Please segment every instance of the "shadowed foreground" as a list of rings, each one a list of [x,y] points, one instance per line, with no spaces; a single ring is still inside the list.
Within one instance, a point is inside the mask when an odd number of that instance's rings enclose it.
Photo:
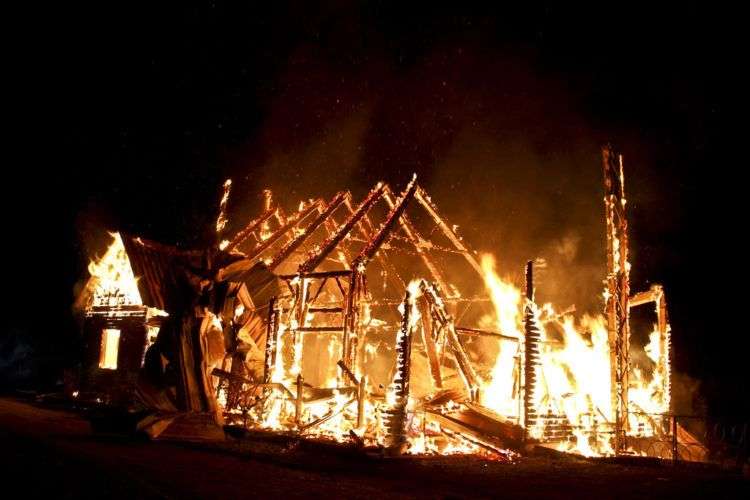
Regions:
[[[513,464],[483,461],[472,457],[451,457],[417,460],[374,460],[324,451],[310,446],[254,440],[216,445],[192,445],[144,441],[92,434],[87,422],[74,413],[38,407],[15,399],[0,399],[0,467],[5,491],[16,497],[35,497],[42,494],[68,498],[94,497],[115,498],[151,497],[234,498],[241,496],[302,496],[371,497],[376,496],[433,497],[583,497],[629,498],[662,497],[749,498],[750,481],[735,474],[707,468],[609,464],[571,458],[528,457]]]

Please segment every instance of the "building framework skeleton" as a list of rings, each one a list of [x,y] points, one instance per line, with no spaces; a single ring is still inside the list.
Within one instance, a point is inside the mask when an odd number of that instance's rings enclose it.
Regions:
[[[278,319],[287,311],[286,323],[294,326],[283,335],[294,335],[295,350],[302,349],[304,335],[342,334],[341,368],[338,379],[342,383],[346,383],[350,373],[363,371],[363,367],[357,364],[358,343],[362,327],[359,319],[363,313],[363,302],[370,301],[365,272],[370,261],[378,255],[385,269],[392,267],[386,261],[387,257],[377,252],[393,235],[396,228],[401,228],[419,257],[436,280],[444,281],[424,249],[429,247],[404,213],[408,205],[414,199],[428,207],[430,215],[435,218],[437,226],[448,235],[448,240],[456,243],[454,250],[480,269],[474,258],[437,213],[436,209],[418,186],[415,177],[400,196],[394,200],[387,185],[378,184],[356,209],[350,210],[350,214],[299,266],[298,273],[280,276],[289,290],[290,307],[276,307],[268,324],[265,382],[271,383],[272,369],[268,359],[276,359],[279,344]],[[446,312],[438,293],[431,290],[429,302],[420,303],[424,313],[421,319],[428,333],[422,336],[427,347],[431,370],[436,386],[440,387],[442,381],[433,338],[444,332],[457,361],[470,398],[478,398],[478,387],[476,376],[460,342],[451,316]],[[370,233],[362,231],[368,238],[357,256],[351,259],[349,269],[333,271],[315,271],[318,267],[357,226],[362,224],[373,205],[383,198],[391,209],[378,229]],[[338,303],[332,306],[330,302],[325,306],[315,303],[329,283],[335,283],[333,290],[340,292]],[[277,255],[289,256],[288,247],[298,247],[312,232],[305,230],[289,245]],[[281,261],[276,255],[271,260],[271,267],[276,267]],[[332,324],[326,318],[336,314],[340,321]],[[322,225],[322,217],[311,223],[311,227]],[[341,200],[340,194],[333,199],[332,204]],[[396,273],[397,281],[403,283]],[[293,356],[299,358],[299,352]]]
[[[293,424],[299,432],[306,432],[335,416],[328,414],[311,419],[305,416],[306,406],[336,393],[349,398],[345,406],[357,404],[357,428],[363,424],[369,382],[364,353],[367,335],[390,328],[373,322],[372,308],[402,308],[396,352],[401,358],[414,341],[421,344],[432,389],[446,392],[446,356],[448,352],[463,400],[475,419],[493,422],[506,439],[515,439],[521,424],[530,438],[532,428],[550,422],[537,413],[536,396],[540,381],[543,326],[534,299],[533,264],[527,264],[522,339],[461,323],[471,308],[488,304],[487,297],[461,296],[445,273],[451,269],[435,260],[436,253],[458,256],[475,274],[481,284],[485,271],[414,178],[397,198],[386,184],[378,183],[355,208],[349,192],[339,192],[328,201],[312,199],[289,217],[265,193],[263,212],[229,240],[217,241],[217,248],[207,252],[182,252],[126,236],[125,245],[138,272],[151,296],[170,297],[160,289],[167,270],[188,269],[202,298],[192,306],[198,316],[184,325],[200,325],[200,330],[184,348],[180,359],[192,356],[206,331],[218,328],[228,340],[223,362],[210,373],[216,383],[200,397],[201,383],[189,382],[183,392],[195,402],[185,405],[186,410],[213,408],[210,402],[199,403],[212,393],[222,396],[225,410],[242,407],[244,412],[276,393],[295,404]],[[665,400],[669,406],[670,336],[664,294],[660,286],[629,298],[629,271],[622,158],[606,147],[603,152],[608,266],[605,312],[608,321],[615,452],[625,452],[628,429],[629,309],[648,302],[656,303],[661,357],[656,368],[665,382]],[[521,350],[516,371],[518,411],[514,428],[482,409],[481,377],[477,369],[477,354],[466,351],[466,338],[512,339]],[[465,414],[457,418],[428,407],[425,415],[489,448],[498,445],[482,438],[487,432],[468,429]],[[426,271],[416,290],[410,290],[394,256],[400,252],[412,256]],[[339,338],[338,351],[326,362],[319,351],[310,358],[320,365],[311,371],[305,361],[310,338]],[[262,349],[262,375],[254,376],[245,365],[249,347],[240,340],[243,334]],[[227,224],[227,204],[231,183],[226,183],[217,221],[217,240],[223,238]],[[415,204],[423,210],[432,227],[426,236],[406,211]],[[409,398],[408,375],[411,369],[408,361],[397,366],[402,378],[399,396]],[[397,296],[374,298],[372,278],[377,278]],[[191,378],[207,361],[198,359],[182,368],[182,377]],[[374,224],[373,207],[385,205],[386,213],[379,225]],[[396,406],[394,430],[402,425],[406,406]],[[335,372],[335,387],[321,387],[332,368]],[[279,290],[269,296],[268,283],[279,281]],[[390,441],[397,447],[403,444],[396,430]],[[443,238],[443,243],[433,242],[435,233]],[[406,293],[405,301],[397,297],[400,289]],[[371,272],[375,263],[381,273]]]

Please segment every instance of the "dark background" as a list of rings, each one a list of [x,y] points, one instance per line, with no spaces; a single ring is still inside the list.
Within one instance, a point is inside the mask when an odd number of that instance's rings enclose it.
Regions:
[[[350,188],[359,196],[381,178],[401,189],[413,172],[473,247],[496,254],[500,273],[517,282],[524,259],[542,255],[550,264],[539,291],[562,307],[576,303],[580,311],[598,311],[605,269],[600,144],[611,140],[624,154],[630,215],[634,291],[660,281],[667,290],[679,387],[695,391],[696,412],[705,401],[712,414],[748,412],[746,360],[749,345],[743,319],[744,241],[742,122],[736,120],[743,60],[734,24],[739,15],[712,4],[585,6],[478,7],[462,2],[446,8],[403,2],[249,3],[243,7],[215,1],[184,6],[96,5],[68,5],[26,12],[6,41],[6,66],[15,89],[5,95],[15,112],[13,150],[20,154],[4,166],[5,276],[6,301],[2,348],[3,375],[17,379],[30,374],[35,382],[51,381],[75,351],[77,330],[70,311],[76,283],[84,278],[89,255],[104,250],[107,229],[122,229],[169,243],[195,247],[209,239],[222,180],[234,178],[230,218],[237,225],[257,211],[260,190],[268,186],[289,209],[304,198]]]

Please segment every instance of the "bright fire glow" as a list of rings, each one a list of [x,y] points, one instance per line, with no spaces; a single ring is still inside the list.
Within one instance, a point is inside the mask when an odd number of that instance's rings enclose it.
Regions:
[[[536,423],[528,428],[529,436],[561,450],[591,456],[613,454],[611,442],[613,424],[608,333],[604,316],[584,315],[578,319],[569,314],[558,314],[550,303],[535,309],[536,319],[541,328],[540,353],[537,388],[533,403],[537,417]],[[396,395],[400,382],[394,374],[392,383],[380,389],[367,384],[362,408],[364,412],[359,425],[356,383],[338,368],[326,371],[320,386],[331,389],[330,396],[310,400],[306,383],[298,384],[298,378],[303,372],[305,337],[308,328],[323,326],[319,315],[305,313],[299,322],[299,308],[292,298],[280,311],[277,341],[269,340],[277,354],[270,373],[270,389],[263,405],[258,405],[253,425],[272,430],[296,430],[304,435],[323,437],[345,442],[355,438],[366,444],[384,444],[384,419],[400,404]],[[492,301],[493,311],[479,322],[482,328],[501,333],[496,358],[480,388],[480,404],[522,426],[523,377],[522,370],[525,342],[522,310],[526,299],[518,288],[497,274],[495,258],[485,254],[481,259],[485,287]],[[406,405],[407,454],[489,453],[468,437],[446,428],[422,410],[421,401],[409,395]],[[634,369],[631,375],[630,399],[641,412],[665,412],[664,395],[660,395],[661,380],[657,370],[647,376]],[[409,283],[409,328],[418,332],[421,312],[416,304],[423,292],[420,279]],[[335,367],[342,349],[341,336],[328,334],[324,348],[317,351],[325,355],[315,361]],[[655,432],[648,419],[634,414],[631,418],[631,429],[641,435]],[[659,334],[654,332],[645,351],[655,365],[660,359]],[[362,370],[378,356],[376,346],[365,345],[362,354],[365,360],[358,370]],[[302,301],[312,286],[297,277],[290,285],[301,292]],[[360,315],[369,324],[386,325],[371,317],[370,308],[363,307]],[[461,402],[449,401],[440,411],[459,412],[463,407]],[[335,298],[324,292],[320,301],[335,306]],[[402,339],[403,331],[398,330],[395,341],[396,346]],[[354,369],[357,380],[367,374]],[[405,314],[405,305],[401,304],[399,312]],[[298,403],[299,394],[306,400]]]
[[[91,279],[89,287],[93,290],[93,306],[143,305],[135,277],[132,270],[120,233],[109,233],[113,240],[105,253],[101,258],[92,260],[89,264],[88,269]]]
[[[413,454],[443,454],[468,453],[507,457],[514,455],[470,428],[461,418],[485,418],[493,425],[507,425],[527,438],[564,451],[590,456],[613,454],[614,419],[610,336],[605,316],[559,314],[551,304],[537,305],[508,279],[501,277],[495,257],[487,253],[479,258],[484,289],[492,306],[468,320],[479,324],[455,324],[462,312],[455,305],[462,296],[456,284],[413,279],[406,288],[406,297],[398,307],[401,323],[394,322],[398,300],[390,300],[392,318],[380,317],[383,304],[375,304],[367,287],[366,264],[360,261],[350,277],[346,274],[326,275],[324,282],[311,274],[285,278],[287,286],[271,312],[275,331],[266,330],[267,344],[255,346],[267,354],[262,378],[251,364],[228,373],[243,373],[241,382],[217,383],[216,397],[226,416],[241,425],[385,448]],[[669,412],[667,338],[655,328],[646,346],[630,346],[644,351],[646,362],[630,370],[628,434],[651,437],[658,431],[650,415]],[[103,256],[89,263],[91,300],[88,306],[113,307],[143,304],[120,233],[111,233],[113,241]],[[116,370],[121,330],[110,328],[102,331],[99,367]],[[238,304],[228,317],[213,316],[213,331],[223,332],[222,324],[240,324],[245,317],[257,319],[257,312]],[[327,264],[350,269],[351,249],[341,246],[329,253]],[[216,229],[221,234],[227,225],[226,208],[231,181],[226,182]],[[256,237],[260,244],[273,236],[270,218],[260,225]],[[612,243],[615,265],[628,249],[615,237]],[[274,228],[288,220],[277,206]],[[272,209],[271,191],[265,191],[265,212]],[[458,247],[457,226],[445,227]],[[458,335],[482,335],[481,341],[473,343]],[[155,341],[157,327],[149,327],[148,344]],[[364,289],[355,288],[355,277],[361,277]],[[388,286],[385,270],[381,275],[384,291]],[[224,371],[243,358],[234,356]],[[321,251],[319,241],[307,255]],[[226,248],[229,240],[222,240],[219,248]],[[243,392],[241,399],[236,392],[238,384]],[[291,234],[301,234],[298,226]]]
[[[102,335],[99,365],[100,368],[104,369],[117,370],[120,335],[120,329],[102,329]]]
[[[544,440],[552,427],[558,424],[561,417],[569,427],[572,438],[555,443],[558,449],[590,456],[613,453],[610,442],[611,428],[614,420],[611,402],[610,349],[605,318],[601,315],[593,316],[585,315],[577,322],[572,315],[557,316],[551,304],[546,304],[540,309],[539,318],[543,331],[540,368],[541,378],[538,382],[535,403],[537,415],[543,416],[535,428],[531,429],[532,437]],[[495,309],[494,317],[485,319],[503,334],[524,340],[522,317],[522,292],[496,274],[494,257],[485,254],[482,258],[485,282]],[[519,418],[519,394],[513,390],[518,368],[516,360],[518,349],[517,343],[502,339],[491,378],[483,391],[483,405],[506,415]],[[661,414],[668,411],[668,395],[664,394],[662,375],[656,368],[648,378],[640,369],[632,369],[630,378],[629,399],[639,413]],[[630,430],[650,436],[655,431],[648,416],[633,412],[630,416]],[[645,350],[655,367],[661,358],[659,332],[655,329]]]

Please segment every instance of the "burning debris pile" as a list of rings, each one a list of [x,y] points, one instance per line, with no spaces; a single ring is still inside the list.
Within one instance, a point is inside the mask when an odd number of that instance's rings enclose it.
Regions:
[[[218,243],[210,249],[186,251],[116,232],[109,251],[90,265],[90,282],[78,303],[85,314],[86,359],[81,379],[81,395],[149,411],[137,427],[152,436],[202,437],[226,425],[346,442],[392,454],[476,453],[508,458],[529,442],[590,456],[634,452],[630,439],[659,439],[671,431],[662,424],[670,410],[670,335],[663,289],[658,286],[630,297],[626,210],[621,158],[605,148],[604,161],[608,265],[604,315],[575,318],[571,310],[557,312],[552,305],[535,303],[533,262],[527,263],[525,291],[497,276],[492,255],[476,256],[414,178],[397,197],[388,185],[379,182],[356,207],[349,192],[338,192],[331,200],[304,200],[294,214],[287,214],[266,191],[264,212],[232,237],[225,235],[231,182],[226,182],[216,226]],[[650,372],[630,370],[629,309],[645,304],[656,305],[656,323],[645,350],[651,361]]]

